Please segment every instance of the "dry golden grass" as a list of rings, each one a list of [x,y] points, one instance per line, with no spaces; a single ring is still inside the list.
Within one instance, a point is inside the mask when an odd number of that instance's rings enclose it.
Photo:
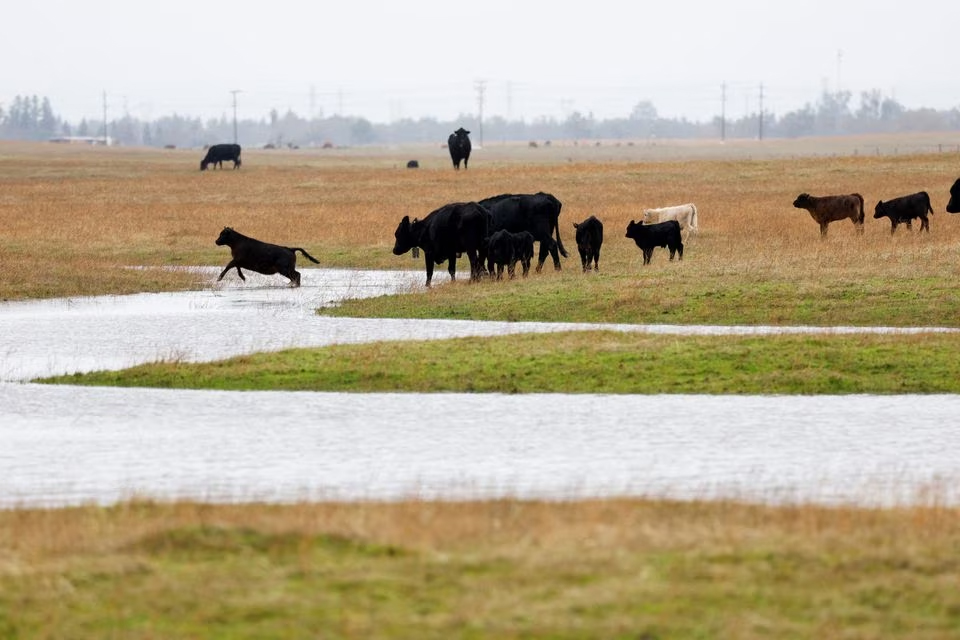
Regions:
[[[566,269],[579,269],[571,223],[595,214],[606,224],[601,270],[634,274],[640,269],[639,251],[622,235],[628,221],[639,218],[642,208],[691,201],[699,205],[702,233],[688,244],[688,258],[699,272],[750,278],[755,273],[796,278],[799,287],[828,278],[880,277],[893,279],[902,274],[954,278],[960,268],[960,220],[944,213],[949,187],[958,174],[955,152],[908,155],[806,156],[789,154],[811,153],[811,141],[732,144],[718,151],[715,143],[620,147],[555,146],[533,150],[519,145],[490,145],[476,153],[470,171],[454,172],[439,146],[385,150],[245,151],[243,169],[199,172],[199,151],[76,147],[50,144],[0,143],[0,299],[196,287],[189,274],[130,272],[121,266],[226,264],[226,252],[212,242],[225,224],[264,240],[306,248],[326,266],[422,268],[421,263],[391,255],[394,228],[403,215],[422,216],[446,202],[478,199],[501,192],[552,191],[564,204],[560,231],[570,255]],[[802,190],[817,195],[859,191],[867,202],[866,234],[858,238],[849,222],[833,223],[824,242],[809,215],[790,204]],[[929,191],[935,211],[929,236],[900,230],[891,238],[886,220],[872,220],[875,201],[921,190]],[[411,155],[422,162],[419,171],[402,168]],[[656,252],[653,269],[661,269],[666,255]],[[823,141],[824,148],[844,151],[837,141]],[[870,143],[847,140],[856,150]]]

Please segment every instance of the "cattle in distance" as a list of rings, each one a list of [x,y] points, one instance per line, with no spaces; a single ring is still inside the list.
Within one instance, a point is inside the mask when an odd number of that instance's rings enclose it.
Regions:
[[[490,212],[490,234],[502,229],[515,233],[526,231],[530,233],[539,244],[539,256],[536,271],[540,272],[548,254],[552,257],[556,271],[561,269],[560,256],[567,257],[568,254],[561,241],[559,226],[559,216],[562,206],[561,202],[552,194],[541,192],[534,194],[502,194],[480,200],[479,204]]]
[[[201,161],[199,170],[204,171],[211,165],[222,169],[222,162],[231,160],[234,164],[233,168],[236,169],[241,166],[241,147],[237,144],[216,144],[208,147],[206,155]]]
[[[793,202],[794,207],[807,210],[820,228],[820,237],[825,237],[827,233],[827,227],[832,222],[846,219],[850,219],[856,227],[857,233],[863,233],[865,213],[863,197],[857,193],[841,195],[813,196],[807,193],[802,193]]]
[[[234,267],[242,281],[246,279],[241,269],[246,269],[265,275],[279,274],[288,278],[292,286],[299,287],[301,283],[301,274],[296,271],[296,255],[298,251],[314,263],[320,262],[300,247],[294,248],[264,242],[244,235],[229,227],[225,227],[215,242],[219,246],[229,246],[232,258],[224,268],[218,278],[219,282]]]
[[[411,169],[415,169],[420,167],[418,160],[412,159],[414,160],[409,160],[406,164],[406,168]]]
[[[685,232],[685,238],[689,238],[690,234],[698,231],[698,211],[696,206],[692,203],[683,204],[643,210],[643,223],[648,224],[675,220],[681,225],[681,230]]]
[[[451,280],[455,280],[456,262],[459,255],[466,253],[471,265],[471,280],[478,280],[483,272],[480,252],[488,237],[488,212],[476,202],[451,203],[433,211],[421,220],[415,219],[412,223],[408,215],[402,218],[395,232],[394,255],[401,255],[417,247],[423,252],[426,271],[426,286],[430,287],[435,265],[447,261]]]
[[[891,223],[891,235],[895,232],[899,224],[905,224],[908,229],[912,229],[912,220],[917,217],[921,222],[921,231],[929,231],[929,221],[926,214],[933,213],[929,197],[925,191],[899,197],[886,201],[879,201],[875,208],[874,219],[888,217]]]
[[[598,264],[603,238],[603,223],[593,215],[579,223],[573,223],[578,251],[581,258],[583,272],[593,269],[598,271]]]
[[[472,147],[469,136],[470,132],[461,127],[448,137],[448,148],[454,168],[459,171],[462,160],[465,171],[467,169]]]
[[[675,254],[678,254],[679,260],[683,260],[683,247],[680,226],[676,220],[647,225],[642,222],[629,221],[626,231],[626,237],[633,239],[642,252],[644,265],[650,264],[654,247],[668,247],[670,254],[670,261],[674,259]]]
[[[960,179],[957,179],[954,183],[950,190],[950,198],[945,210],[949,213],[960,213]]]

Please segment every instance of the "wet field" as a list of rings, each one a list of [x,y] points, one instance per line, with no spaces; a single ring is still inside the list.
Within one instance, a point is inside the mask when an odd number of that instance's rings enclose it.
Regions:
[[[779,501],[898,503],[935,499],[957,502],[954,487],[960,474],[960,438],[953,426],[960,404],[959,396],[676,396],[433,394],[368,394],[200,391],[94,388],[25,384],[36,376],[125,367],[155,360],[203,361],[257,351],[340,343],[599,328],[629,331],[712,334],[727,333],[910,331],[876,328],[695,327],[329,318],[315,315],[314,308],[345,298],[408,291],[421,285],[421,272],[304,269],[304,286],[293,290],[270,278],[228,281],[193,292],[0,303],[0,500],[1,505],[107,503],[135,495],[226,500],[368,499],[512,496],[560,498],[612,495],[740,498]]]

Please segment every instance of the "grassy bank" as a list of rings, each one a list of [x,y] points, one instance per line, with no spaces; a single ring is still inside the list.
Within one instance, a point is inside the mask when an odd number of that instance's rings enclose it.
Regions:
[[[794,506],[777,508],[730,503],[615,500],[551,503],[504,500],[473,503],[311,504],[226,506],[132,502],[108,508],[0,511],[0,636],[12,638],[110,637],[125,638],[697,638],[952,638],[960,634],[960,564],[960,511],[932,506],[882,510]]]
[[[169,362],[144,365],[125,370],[59,376],[45,381],[71,384],[248,390],[387,391],[432,392],[682,393],[735,394],[960,393],[960,334],[878,335],[786,335],[762,337],[679,336],[600,332],[576,332],[546,335],[524,335],[417,342],[408,341],[294,350],[245,356],[212,363]]]

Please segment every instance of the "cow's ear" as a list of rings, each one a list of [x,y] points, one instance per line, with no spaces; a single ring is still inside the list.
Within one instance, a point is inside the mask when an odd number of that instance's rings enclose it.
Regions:
[[[403,225],[409,225],[410,223],[410,221],[409,216],[406,215],[402,218],[401,223]]]
[[[575,223],[574,221],[573,226],[575,229],[579,228],[579,227],[578,223]]]

